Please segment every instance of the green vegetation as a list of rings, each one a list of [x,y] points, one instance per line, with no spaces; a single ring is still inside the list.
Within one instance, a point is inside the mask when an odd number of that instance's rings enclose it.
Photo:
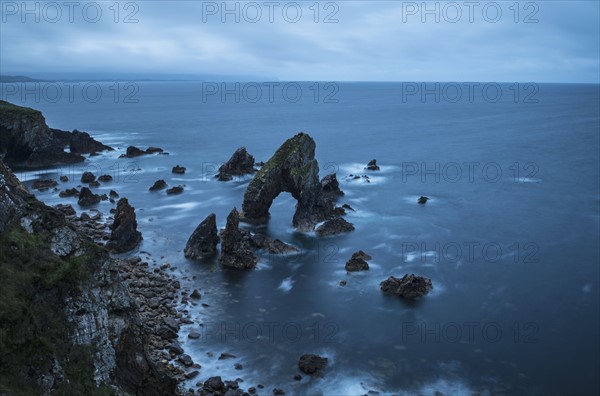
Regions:
[[[0,100],[0,115],[6,114],[12,116],[41,116],[41,112],[31,108],[27,107],[18,106],[13,104],[6,101]]]
[[[70,345],[67,335],[66,320],[63,308],[66,297],[77,292],[78,286],[90,276],[90,264],[98,261],[101,250],[91,243],[87,254],[74,258],[61,258],[51,253],[47,237],[42,234],[29,234],[22,228],[18,226],[6,231],[0,237],[0,277],[2,284],[0,291],[0,394],[21,395],[41,394],[39,384],[34,383],[28,375],[35,378],[36,374],[50,372],[55,358],[58,361],[69,381],[62,382],[56,394],[66,395],[81,394],[95,394],[104,395],[111,394],[110,388],[104,387],[97,388],[93,380],[92,354],[89,347]]]

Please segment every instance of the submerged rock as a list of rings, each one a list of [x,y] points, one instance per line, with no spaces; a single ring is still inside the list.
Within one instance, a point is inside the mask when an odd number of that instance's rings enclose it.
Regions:
[[[220,376],[214,376],[216,377],[211,377],[206,380],[203,385],[203,389],[206,391],[215,393],[217,392],[224,393],[226,389],[225,390],[225,385],[222,380]]]
[[[135,248],[142,239],[142,235],[137,229],[137,223],[135,210],[128,202],[127,198],[122,198],[118,201],[111,234],[110,239],[106,246],[108,249],[117,253],[121,253],[129,251]]]
[[[134,146],[128,146],[126,150],[126,153],[121,155],[120,158],[133,158],[144,155],[158,153],[163,153],[163,149],[155,147],[149,147],[148,149],[144,150]]]
[[[219,243],[220,239],[218,235],[216,224],[216,215],[211,213],[198,225],[188,240],[184,250],[184,256],[189,259],[201,260],[209,257],[215,254],[217,250],[217,244]]]
[[[167,187],[167,183],[162,179],[155,181],[153,185],[149,188],[149,191],[155,191],[163,189]]]
[[[98,177],[98,181],[105,182],[109,182],[113,180],[113,177],[110,175],[102,175]]]
[[[366,168],[365,169],[372,171],[379,171],[380,169],[381,168],[377,165],[377,161],[375,158],[368,163]]]
[[[265,223],[269,217],[269,209],[274,199],[282,192],[289,192],[297,200],[296,211],[293,218],[293,224],[299,231],[312,231],[317,223],[336,217],[332,201],[325,196],[318,177],[319,169],[315,154],[316,143],[308,134],[300,133],[285,141],[266,164],[257,172],[245,192],[242,207],[242,215],[243,220],[254,223]]]
[[[366,260],[370,260],[372,257],[361,250],[360,251],[353,253],[350,259],[346,262],[345,267],[346,271],[352,272],[369,270],[369,266]]]
[[[433,286],[431,280],[428,278],[411,274],[407,274],[399,279],[391,275],[387,280],[381,282],[380,287],[383,292],[390,293],[408,299],[418,299],[429,293]]]
[[[248,153],[245,147],[241,147],[236,150],[229,160],[220,167],[217,177],[219,181],[227,181],[232,180],[233,176],[237,176],[254,173],[255,172],[254,165],[254,157]]]
[[[172,168],[172,173],[177,174],[184,174],[186,170],[186,168],[182,166],[178,165],[177,165]]]
[[[87,187],[82,187],[82,188],[79,193],[78,204],[81,206],[90,206],[98,203],[101,201],[101,197],[98,195],[91,192],[91,190]]]
[[[355,229],[353,224],[340,217],[331,220],[327,220],[316,229],[317,236],[329,236],[352,231]]]
[[[220,263],[225,266],[240,269],[253,269],[256,265],[258,260],[254,252],[251,234],[247,231],[239,228],[239,214],[236,208],[233,208],[227,218],[226,228],[221,233],[221,250]]]
[[[338,179],[337,181],[336,173],[331,173],[333,174],[326,175],[320,182],[324,193],[329,197],[333,199],[344,195],[344,192],[340,189]]]
[[[305,354],[300,357],[298,366],[301,371],[306,374],[312,375],[321,373],[321,370],[325,368],[328,362],[328,358],[313,354]]]
[[[183,192],[184,191],[184,187],[181,185],[177,185],[179,186],[176,186],[166,190],[166,194],[170,195],[175,194],[179,194]]]

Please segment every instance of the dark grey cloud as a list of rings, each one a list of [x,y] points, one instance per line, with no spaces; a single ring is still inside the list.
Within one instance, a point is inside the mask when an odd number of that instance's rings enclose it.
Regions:
[[[473,10],[463,2],[427,2],[426,9],[439,11],[427,14],[422,9],[423,2],[355,1],[319,2],[318,23],[312,1],[302,3],[302,18],[293,24],[294,10],[291,2],[279,1],[270,23],[266,2],[257,1],[263,14],[255,24],[246,19],[255,17],[249,2],[238,2],[240,11],[248,6],[249,14],[241,14],[239,24],[230,13],[225,23],[221,22],[222,8],[212,15],[202,12],[222,6],[223,2],[159,1],[120,2],[118,17],[111,2],[97,2],[103,14],[96,23],[89,20],[95,16],[90,2],[79,3],[70,22],[64,6],[62,17],[54,23],[50,21],[56,14],[43,15],[44,2],[30,2],[28,8],[40,7],[40,23],[34,20],[35,15],[27,14],[24,24],[22,2],[1,1],[2,17],[0,28],[0,73],[87,72],[161,73],[257,75],[290,80],[357,80],[526,81],[599,82],[599,3],[595,1],[546,1],[520,2],[517,15],[513,1],[479,2]],[[337,23],[323,23],[326,16],[333,12]],[[457,23],[453,23],[455,9],[463,13]],[[89,10],[87,21],[81,11],[87,4]],[[137,23],[124,23],[127,16],[137,19]],[[494,10],[498,7],[503,14],[495,20]],[[524,23],[528,15],[537,23]],[[281,12],[288,5],[287,19]],[[469,21],[469,10],[473,11],[473,21]],[[231,10],[237,2],[228,2]]]

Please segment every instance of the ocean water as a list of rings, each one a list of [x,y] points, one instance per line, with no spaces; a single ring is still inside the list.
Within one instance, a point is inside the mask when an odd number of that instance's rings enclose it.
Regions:
[[[65,92],[56,100],[48,93],[20,95],[4,84],[2,98],[42,110],[50,127],[83,130],[119,149],[71,167],[17,173],[24,180],[70,173],[78,178],[84,169],[116,177],[96,190],[115,189],[135,206],[144,240],[137,253],[157,264],[169,262],[186,287],[200,289],[205,304],[187,307],[196,323],[183,327],[179,337],[187,353],[202,365],[199,380],[215,375],[244,379],[243,388],[263,383],[268,394],[276,386],[291,394],[358,395],[373,390],[386,394],[598,394],[599,357],[600,122],[598,85],[543,84],[530,86],[494,85],[486,93],[477,88],[473,96],[453,94],[454,85],[379,83],[298,84],[285,93],[282,82],[269,99],[267,88],[260,86],[262,97],[254,101],[253,85],[242,86],[221,97],[222,87],[198,82],[139,82],[127,87],[98,82],[102,96],[94,102],[78,88],[70,98]],[[261,255],[257,270],[246,272],[226,271],[215,262],[186,261],[181,251],[193,229],[211,212],[216,213],[218,226],[223,228],[230,209],[240,206],[249,177],[223,183],[212,177],[238,146],[245,146],[257,161],[266,161],[283,141],[301,130],[315,138],[322,176],[335,171],[346,195],[339,200],[357,209],[346,216],[357,227],[353,233],[327,238],[294,231],[291,223],[295,200],[284,192],[274,202],[269,223],[247,228],[265,233],[302,248],[298,255],[282,256]],[[435,289],[422,300],[414,304],[380,293],[379,283],[390,275],[401,276],[407,272],[431,277]],[[294,381],[299,355],[316,352],[330,358],[323,376]],[[346,274],[343,264],[360,248],[373,256],[369,272]],[[128,145],[161,147],[171,154],[118,159]],[[184,194],[173,196],[147,191],[161,177],[170,185],[186,185]],[[51,191],[35,194],[48,204],[77,203]],[[375,157],[381,166],[380,172],[365,172],[364,165]],[[178,164],[187,167],[186,175],[171,175],[170,168]],[[195,341],[186,337],[192,327],[203,335]],[[351,174],[368,174],[371,182],[346,177]],[[432,198],[425,206],[415,203],[421,194]],[[236,355],[235,359],[217,360],[222,351]],[[112,205],[102,202],[97,208],[106,213]],[[79,184],[75,181],[63,184],[61,189]]]

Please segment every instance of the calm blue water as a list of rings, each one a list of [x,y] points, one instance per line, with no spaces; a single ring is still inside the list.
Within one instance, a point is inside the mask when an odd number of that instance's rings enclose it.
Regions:
[[[31,94],[24,101],[3,91],[3,98],[42,110],[50,127],[85,130],[122,151],[89,159],[84,165],[58,171],[80,175],[83,167],[120,177],[98,190],[115,189],[137,208],[139,227],[145,238],[140,250],[150,252],[157,263],[170,262],[186,287],[201,289],[206,306],[187,307],[198,325],[184,327],[180,337],[185,349],[202,367],[200,380],[213,375],[244,379],[244,388],[263,382],[266,393],[279,386],[289,394],[365,394],[368,390],[404,394],[472,394],[596,394],[599,390],[599,242],[600,196],[599,89],[597,85],[539,85],[534,97],[522,97],[534,90],[520,86],[517,100],[510,85],[501,85],[502,95],[496,103],[476,89],[473,100],[464,95],[453,103],[454,94],[442,95],[438,103],[433,95],[404,97],[402,84],[347,83],[337,85],[336,103],[323,103],[333,89],[319,85],[317,101],[309,84],[301,85],[303,98],[292,104],[277,87],[272,104],[265,96],[255,104],[232,96],[203,98],[203,85],[197,82],[137,82],[136,103],[116,102],[109,83],[101,83],[102,99],[92,104],[77,91],[71,104],[66,94],[54,104],[42,94],[38,102]],[[291,223],[295,202],[289,194],[281,194],[272,206],[270,223],[257,229],[302,248],[301,255],[286,257],[263,255],[256,271],[240,273],[221,269],[217,264],[186,261],[181,252],[191,232],[208,213],[215,212],[221,228],[231,207],[240,207],[248,178],[222,183],[212,179],[217,167],[239,146],[245,146],[258,160],[267,160],[283,141],[301,130],[315,138],[322,176],[335,170],[346,194],[340,201],[357,209],[346,217],[357,226],[354,233],[325,239],[293,231]],[[377,284],[391,275],[401,276],[409,272],[431,277],[435,290],[416,305],[382,294]],[[327,355],[331,361],[323,377],[294,382],[299,355],[310,352]],[[358,248],[372,254],[371,269],[367,273],[345,274],[344,264]],[[116,157],[129,145],[163,147],[171,156],[150,156],[127,161]],[[185,193],[174,197],[146,191],[160,177],[171,185],[186,184]],[[371,175],[371,183],[344,179],[349,174],[363,174],[362,167],[375,157],[383,170]],[[71,202],[51,192],[37,194],[50,204]],[[188,167],[185,175],[172,175],[169,171],[176,163]],[[201,340],[187,340],[189,328],[200,328]],[[217,361],[220,352],[234,353],[237,359]],[[424,207],[415,203],[420,194],[432,198]],[[101,203],[98,209],[108,212],[110,203]],[[234,370],[233,363],[242,362],[244,370]],[[23,178],[35,177],[32,173],[20,173]],[[134,91],[117,88],[121,95]]]

